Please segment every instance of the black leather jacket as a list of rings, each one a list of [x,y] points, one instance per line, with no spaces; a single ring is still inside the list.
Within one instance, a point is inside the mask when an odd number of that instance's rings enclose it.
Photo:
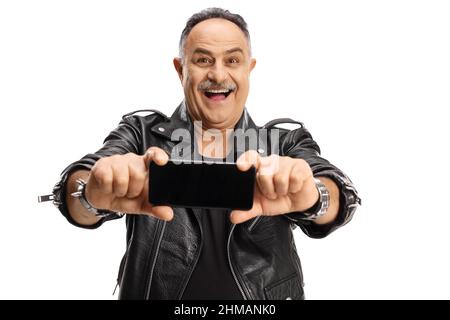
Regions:
[[[340,190],[340,207],[338,217],[334,222],[327,225],[318,225],[301,219],[301,213],[293,213],[272,217],[260,216],[241,224],[232,226],[227,241],[228,260],[237,285],[244,299],[303,299],[303,276],[293,237],[292,231],[297,225],[310,237],[319,238],[323,237],[350,220],[360,200],[351,182],[345,174],[320,156],[320,149],[309,133],[301,123],[288,119],[273,120],[263,127],[257,127],[245,110],[236,128],[270,129],[282,122],[294,122],[299,124],[300,128],[291,131],[283,129],[279,137],[279,151],[281,155],[304,159],[309,163],[315,176],[325,176],[335,180]],[[174,219],[169,223],[145,215],[126,215],[127,235],[127,249],[120,265],[118,280],[120,287],[119,299],[180,299],[195,267],[202,247],[202,232],[199,222],[199,213],[196,209],[174,208]],[[153,109],[147,116],[138,116],[136,112],[125,115],[119,125],[105,140],[103,147],[94,154],[89,154],[65,169],[54,191],[56,204],[64,216],[73,224],[82,227],[72,220],[67,210],[64,192],[67,177],[72,171],[83,168],[90,169],[99,158],[115,154],[135,153],[142,154],[151,146],[158,146],[170,154],[177,141],[171,141],[171,133],[178,128],[186,128],[192,131],[193,127],[183,102],[170,118]],[[264,155],[270,154],[270,145],[265,145],[265,141],[259,141],[258,150]],[[96,228],[107,220],[118,218],[111,214],[89,228]]]

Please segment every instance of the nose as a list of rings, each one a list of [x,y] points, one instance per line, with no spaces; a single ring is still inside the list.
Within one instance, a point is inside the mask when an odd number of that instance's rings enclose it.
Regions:
[[[208,79],[217,83],[221,83],[225,81],[227,79],[228,75],[228,74],[225,67],[221,64],[217,63],[215,63],[211,68],[208,73]]]

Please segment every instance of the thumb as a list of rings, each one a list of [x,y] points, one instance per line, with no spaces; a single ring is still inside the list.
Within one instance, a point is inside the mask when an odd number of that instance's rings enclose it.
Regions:
[[[172,220],[174,216],[173,209],[169,206],[153,206],[150,211],[150,215],[162,220],[168,221]]]
[[[249,150],[241,155],[238,159],[236,163],[239,170],[244,171],[249,170],[253,165],[257,171],[260,165],[261,158],[257,151],[253,150]]]
[[[147,202],[143,205],[139,211],[140,214],[143,214],[158,218],[159,219],[163,220],[168,221],[172,220],[174,216],[173,209],[169,206],[154,206]]]
[[[160,148],[156,147],[150,147],[146,152],[143,157],[145,164],[148,168],[150,162],[153,161],[158,165],[161,166],[165,165],[168,162],[169,158],[166,152]]]
[[[239,224],[247,221],[259,215],[254,211],[253,210],[247,211],[237,210],[233,210],[230,215],[230,219],[233,224]]]
[[[230,219],[232,223],[237,224],[245,222],[259,215],[263,215],[262,207],[259,201],[254,199],[252,209],[246,211],[242,210],[232,210],[230,215]]]

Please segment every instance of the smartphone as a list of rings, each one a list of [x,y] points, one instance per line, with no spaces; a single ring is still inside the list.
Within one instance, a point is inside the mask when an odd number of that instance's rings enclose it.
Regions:
[[[255,168],[251,167],[247,172],[240,171],[235,163],[213,162],[197,161],[177,163],[170,160],[166,165],[160,166],[152,161],[149,166],[149,200],[152,205],[166,205],[174,207],[207,208],[214,208],[248,210],[252,208],[253,202],[255,179]]]

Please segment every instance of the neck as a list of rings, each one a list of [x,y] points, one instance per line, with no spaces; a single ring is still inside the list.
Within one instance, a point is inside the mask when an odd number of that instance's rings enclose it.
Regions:
[[[229,141],[233,131],[233,129],[209,129],[201,127],[198,125],[194,125],[194,133],[199,152],[203,156],[213,158],[225,158],[228,154],[231,149]]]

